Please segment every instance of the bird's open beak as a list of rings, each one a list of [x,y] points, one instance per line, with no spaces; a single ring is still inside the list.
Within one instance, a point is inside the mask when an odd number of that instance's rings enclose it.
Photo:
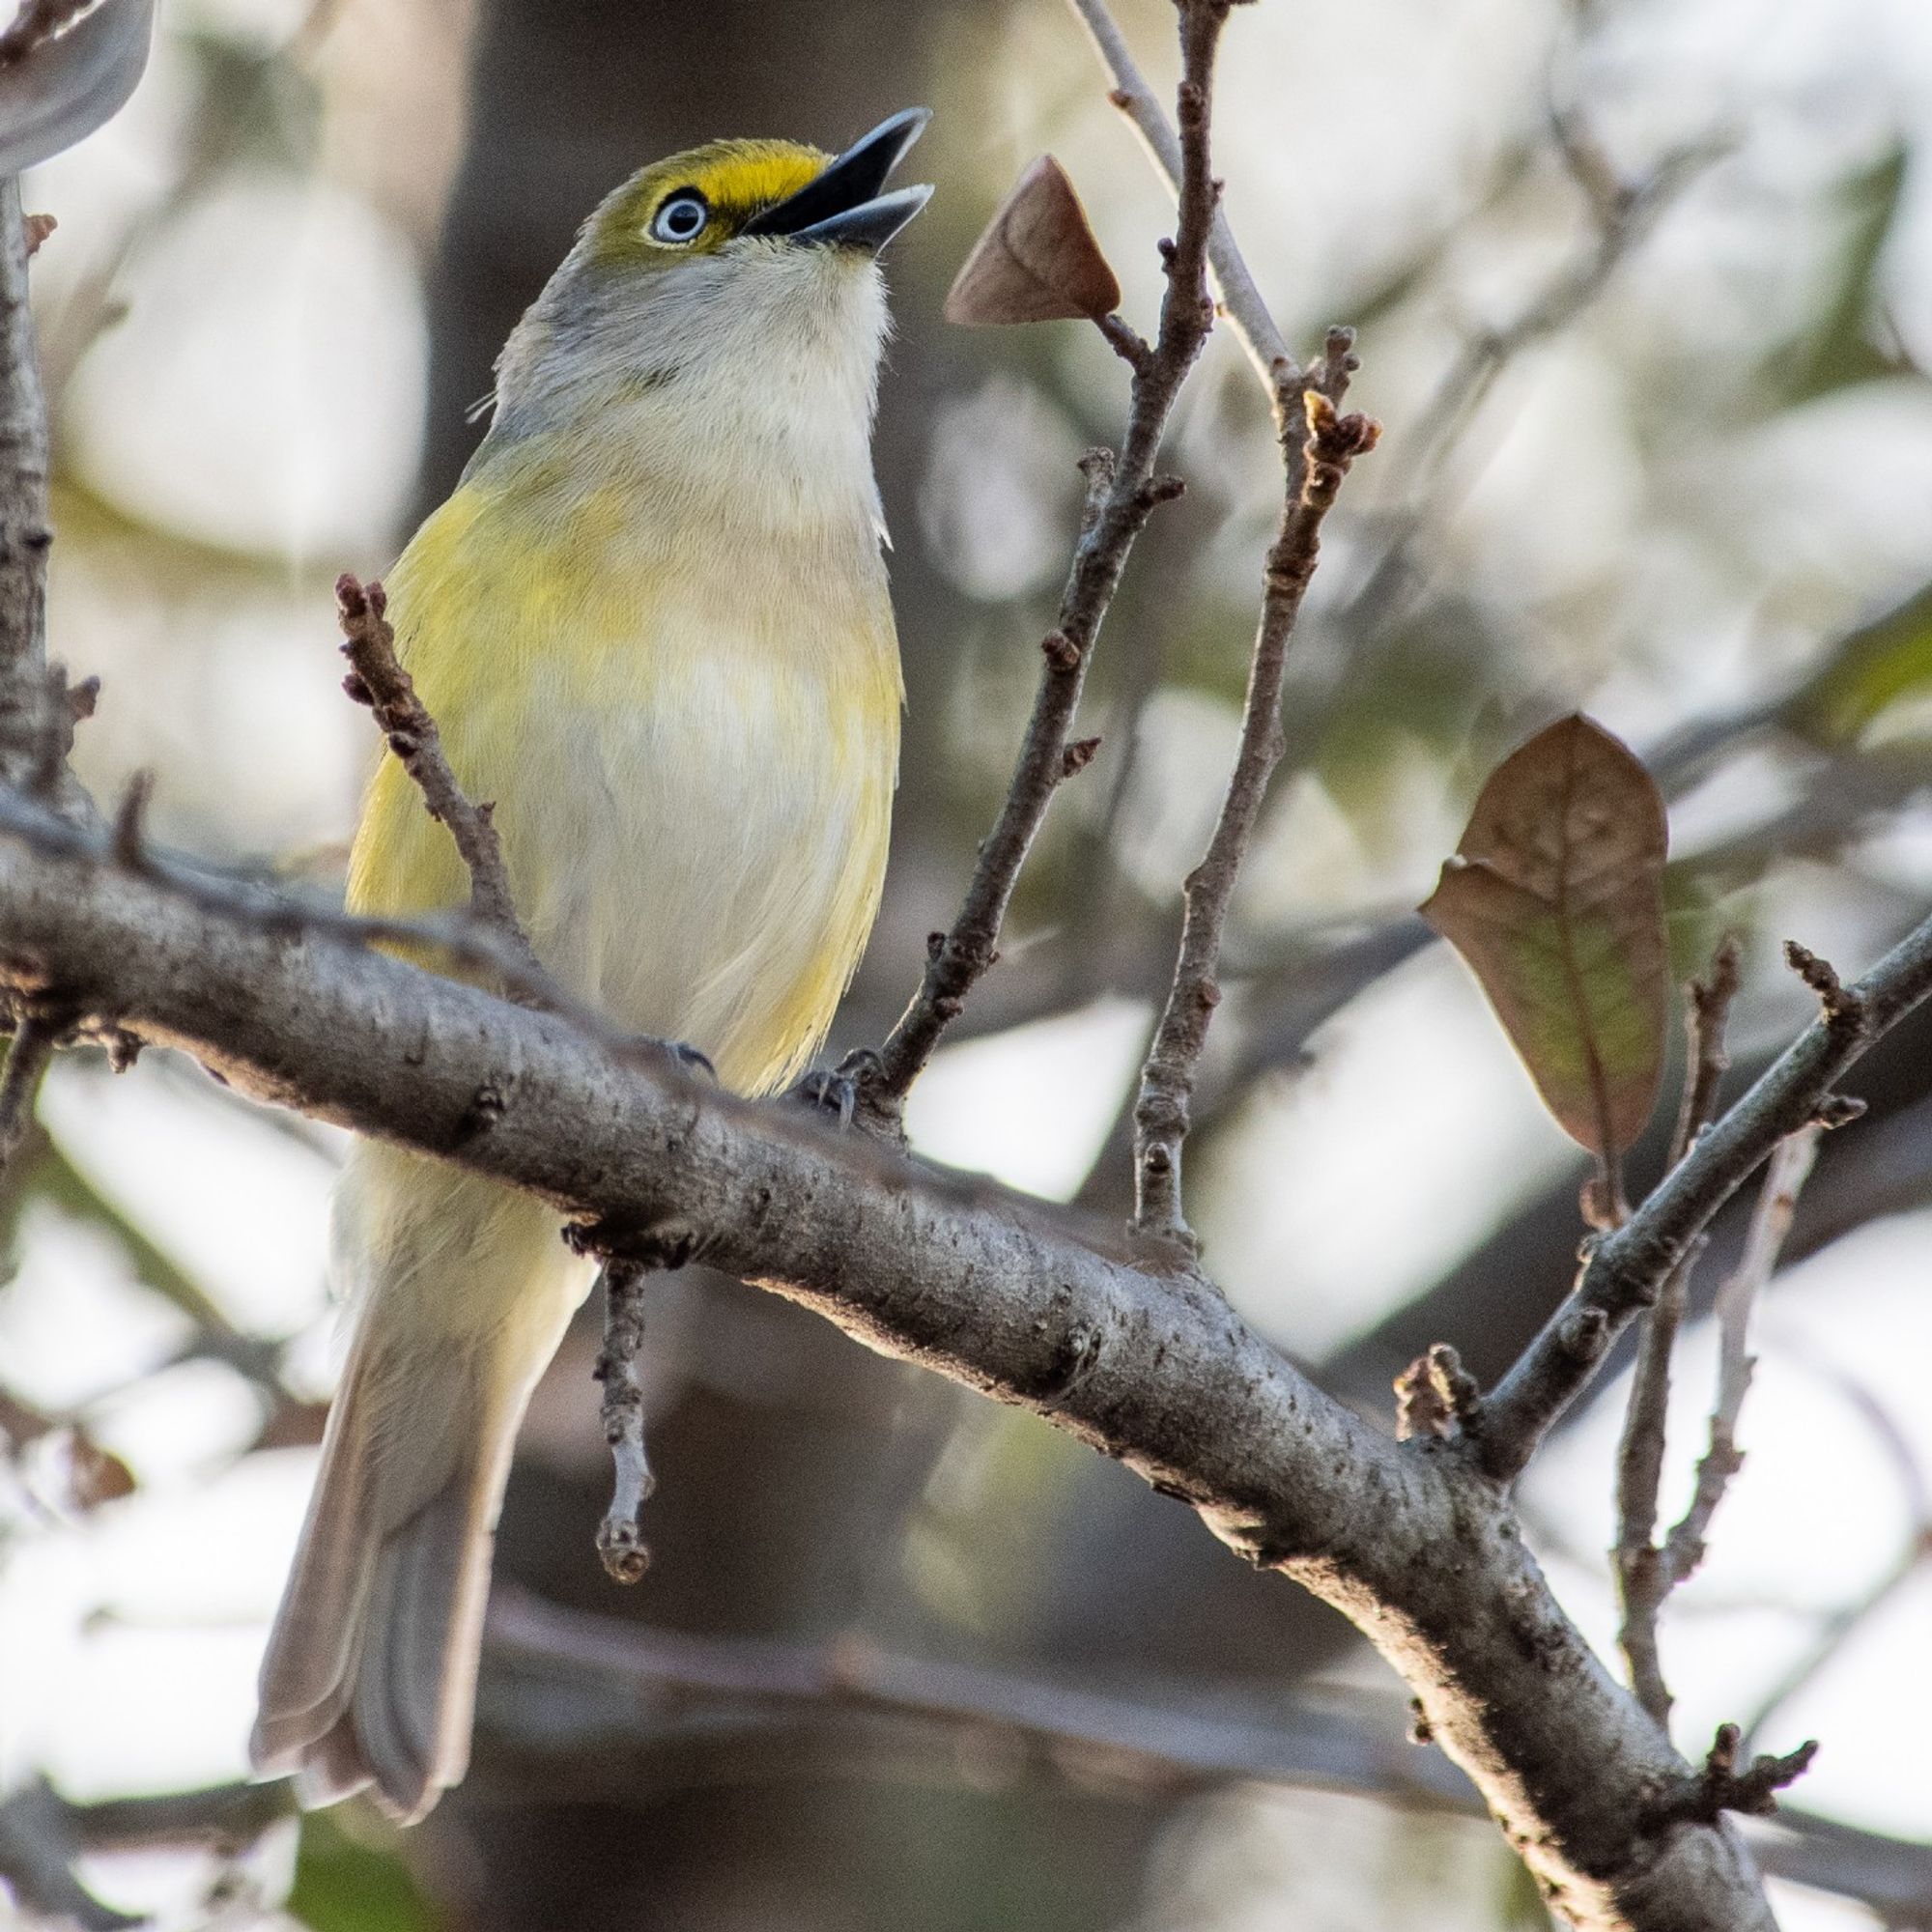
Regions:
[[[753,216],[742,233],[879,251],[920,212],[933,191],[929,185],[914,185],[884,194],[884,182],[931,119],[930,109],[913,108],[893,115],[826,166],[801,189]]]

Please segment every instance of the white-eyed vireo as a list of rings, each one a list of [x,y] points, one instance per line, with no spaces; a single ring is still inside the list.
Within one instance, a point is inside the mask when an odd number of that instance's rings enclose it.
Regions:
[[[600,206],[501,354],[492,426],[452,496],[420,528],[387,581],[399,647],[469,796],[493,801],[519,913],[548,970],[638,1031],[698,1047],[732,1090],[769,1093],[800,1071],[823,1037],[880,902],[902,695],[869,447],[877,367],[888,321],[876,255],[930,193],[883,185],[928,117],[897,114],[838,158],[789,142],[720,141],[642,170]],[[253,1756],[262,1773],[297,1772],[311,1803],[370,1787],[398,1817],[419,1817],[466,1769],[492,1537],[520,1417],[591,1276],[561,1243],[557,1214],[537,1202],[411,1152],[359,1143],[336,1195],[334,1265],[357,1311],[347,1371],[327,1427],[320,1475],[263,1667]],[[351,863],[352,908],[410,916],[465,902],[468,884],[452,840],[391,757],[371,785]]]

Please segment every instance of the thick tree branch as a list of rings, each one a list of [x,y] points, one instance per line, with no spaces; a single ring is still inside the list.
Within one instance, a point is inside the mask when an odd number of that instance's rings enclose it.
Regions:
[[[607,1247],[641,1259],[703,1259],[815,1309],[870,1345],[1040,1414],[1192,1505],[1223,1542],[1303,1583],[1356,1621],[1410,1685],[1432,1733],[1473,1777],[1514,1842],[1579,1925],[1660,1928],[1769,1926],[1747,1856],[1730,1828],[1669,1810],[1692,1775],[1570,1626],[1523,1547],[1505,1494],[1449,1442],[1397,1444],[1315,1390],[1252,1333],[1207,1283],[1136,1267],[1083,1223],[991,1186],[922,1169],[867,1137],[828,1132],[796,1110],[761,1108],[702,1087],[662,1056],[631,1063],[568,1024],[291,921],[266,925],[253,888],[232,908],[115,866],[107,846],[28,802],[15,802],[0,843],[5,976],[63,986],[83,1012],[196,1055],[241,1090],[448,1159],[548,1199]],[[1661,1229],[1640,1215],[1606,1249],[1625,1271],[1689,1238],[1719,1181],[1743,1179],[1768,1117],[1782,1124],[1849,1058],[1849,1046],[1822,1058],[1808,1034],[1788,1072],[1708,1135],[1674,1182],[1679,1194]],[[1897,1018],[1932,980],[1932,926],[1862,981],[1865,1040]]]
[[[1236,757],[1206,855],[1185,882],[1183,926],[1170,991],[1144,1065],[1135,1109],[1135,1229],[1192,1255],[1196,1243],[1184,1218],[1180,1162],[1196,1073],[1220,990],[1216,978],[1225,925],[1241,865],[1257,826],[1270,779],[1286,748],[1279,715],[1290,639],[1319,556],[1321,528],[1352,461],[1375,446],[1379,425],[1359,414],[1336,414],[1354,363],[1350,331],[1335,330],[1317,382],[1303,390],[1306,422],[1297,439],[1301,456],[1288,464],[1291,486],[1278,534],[1266,557],[1263,605],[1251,659]]]
[[[1520,1474],[1547,1431],[1590,1381],[1613,1340],[1655,1297],[1717,1210],[1784,1139],[1815,1121],[1829,1125],[1848,1117],[1833,1089],[1840,1075],[1879,1037],[1932,991],[1932,920],[1909,934],[1855,985],[1842,987],[1827,964],[1795,945],[1786,951],[1821,995],[1822,1014],[1669,1173],[1627,1223],[1591,1246],[1573,1291],[1487,1400],[1475,1439],[1479,1463],[1493,1480],[1508,1482]]]
[[[1147,354],[1134,355],[1127,431],[1118,459],[1096,450],[1084,459],[1089,501],[1054,628],[1042,642],[1043,669],[1010,785],[992,830],[984,840],[961,909],[948,931],[931,935],[922,985],[863,1076],[863,1093],[871,1107],[891,1119],[973,986],[995,959],[1000,930],[1022,866],[1060,783],[1085,760],[1069,763],[1069,735],[1096,638],[1135,540],[1157,505],[1179,493],[1179,479],[1155,476],[1154,464],[1174,403],[1213,325],[1204,278],[1208,241],[1219,191],[1210,170],[1209,127],[1213,60],[1230,0],[1179,0],[1182,75],[1178,97],[1181,161],[1176,236],[1165,253],[1167,283],[1157,334]]]

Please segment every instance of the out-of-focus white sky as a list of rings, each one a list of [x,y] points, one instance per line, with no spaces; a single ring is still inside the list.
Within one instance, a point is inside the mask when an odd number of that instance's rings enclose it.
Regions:
[[[209,852],[285,855],[344,837],[368,747],[367,721],[340,698],[326,587],[337,568],[379,569],[411,492],[424,394],[423,256],[461,129],[448,98],[424,106],[412,168],[362,155],[355,94],[318,57],[325,131],[316,166],[238,161],[179,213],[165,213],[194,128],[190,33],[277,45],[303,7],[181,0],[129,111],[30,185],[62,225],[36,269],[53,357],[87,338],[57,397],[64,462],[98,501],[56,557],[56,648],[106,687],[79,757],[99,786],[158,762],[162,831]],[[1932,389],[1905,379],[1862,384],[1761,421],[1742,406],[1735,371],[1810,312],[1833,256],[1829,189],[1902,135],[1932,153],[1932,10],[1915,0],[1625,0],[1564,67],[1628,165],[1714,128],[1738,138],[1585,320],[1513,367],[1453,470],[1460,500],[1443,541],[1469,592],[1518,611],[1535,687],[1572,690],[1634,742],[1754,691],[1830,630],[1932,575]],[[94,1435],[128,1459],[141,1488],[83,1521],[13,1531],[0,1556],[0,1658],[35,1658],[0,1699],[0,1787],[43,1765],[74,1796],[173,1787],[240,1775],[255,1664],[313,1465],[307,1451],[233,1458],[257,1421],[256,1399],[234,1372],[204,1360],[156,1372],[188,1334],[101,1239],[47,1208],[26,1227],[20,1274],[0,1293],[0,1362],[18,1394],[50,1409],[89,1406]],[[1195,1196],[1210,1263],[1243,1310],[1287,1348],[1319,1356],[1411,1295],[1571,1161],[1466,978],[1439,951],[1398,972],[1323,1030],[1309,1071],[1264,1092]],[[1274,0],[1236,14],[1218,124],[1229,212],[1296,340],[1380,286],[1536,128],[1559,9],[1541,0],[1376,0],[1330,18]],[[1932,1467],[1932,1417],[1915,1378],[1932,1345],[1932,1213],[1878,1223],[1782,1276],[1767,1300],[1742,1474],[1665,1638],[1687,1745],[1751,1708],[1819,1625],[1898,1558],[1915,1502],[1847,1381],[1888,1411],[1920,1468]],[[303,1336],[297,1372],[327,1385],[324,1244],[330,1149],[268,1131],[197,1075],[144,1063],[126,1077],[57,1066],[43,1118],[72,1160],[251,1333]],[[1112,997],[1070,1016],[942,1052],[910,1116],[922,1151],[1058,1198],[1075,1190],[1132,1076],[1149,1015]],[[1052,578],[1076,427],[1041,386],[1017,375],[955,399],[916,522],[972,595],[1008,597]],[[1151,312],[1164,210],[1059,6],[1020,6],[975,85],[984,168],[1000,177],[1050,143],[1077,179],[1138,317]],[[1774,1724],[1768,1747],[1825,1737],[1804,1803],[1887,1831],[1932,1835],[1932,1791],[1916,1751],[1932,1719],[1932,1576],[1921,1573]],[[1361,914],[1421,894],[1458,832],[1464,779],[1419,753],[1359,811],[1305,779],[1259,859],[1248,909],[1261,925]],[[1358,393],[1393,431],[1350,507],[1398,500],[1402,435],[1468,320],[1505,314],[1577,235],[1575,201],[1554,182],[1450,246],[1442,297],[1380,327]],[[1170,689],[1145,717],[1128,868],[1162,892],[1196,852],[1234,718],[1209,696]],[[1623,1388],[1608,1388],[1536,1470],[1527,1494],[1566,1603],[1608,1651],[1609,1463]],[[1226,512],[1206,568],[1231,603],[1250,596],[1272,454],[1226,404],[1243,370],[1223,343],[1186,414],[1176,456]],[[1894,901],[1813,867],[1777,879],[1775,922],[1854,967],[1873,952]],[[1881,275],[1889,319],[1907,347],[1932,359],[1932,181],[1914,169]],[[1258,1870],[1328,1802],[1271,1795],[1229,1801],[1174,1858],[1175,1900],[1236,1839]],[[1354,1922],[1330,1904],[1261,1884],[1190,1921],[1232,1928]],[[1682,1491],[1711,1382],[1712,1340],[1689,1335],[1673,1412],[1672,1482]],[[1071,394],[1102,421],[1119,413],[1119,365],[1071,330],[1056,346]],[[332,36],[427,34],[423,10],[346,6]],[[1932,850],[1921,821],[1875,870],[1922,897]],[[120,1864],[117,1897],[193,1891],[181,1866]],[[186,572],[109,527],[116,515],[202,547]],[[1122,10],[1153,72],[1167,72],[1164,6]],[[91,338],[95,277],[134,237],[111,288],[127,316]],[[1865,1922],[1847,1907],[1790,1895],[1788,1925]],[[1321,590],[1348,585],[1360,545],[1339,528]],[[1827,1145],[1828,1162],[1859,1158],[1855,1133]]]

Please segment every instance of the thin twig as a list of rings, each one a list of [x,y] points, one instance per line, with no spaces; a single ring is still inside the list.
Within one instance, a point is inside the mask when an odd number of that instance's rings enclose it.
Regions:
[[[1671,1697],[1662,1672],[1657,1644],[1657,1619],[1671,1585],[1656,1539],[1659,1492],[1665,1451],[1671,1356],[1684,1317],[1692,1255],[1670,1272],[1644,1325],[1619,1453],[1617,1490],[1619,1535],[1612,1556],[1623,1611],[1619,1637],[1635,1695],[1660,1725],[1667,1727]],[[1674,1168],[1715,1115],[1718,1093],[1728,1063],[1725,1036],[1729,1010],[1740,985],[1741,953],[1735,938],[1727,933],[1716,949],[1706,979],[1690,982],[1686,1004],[1687,1062],[1682,1096],[1667,1163]]]
[[[1932,920],[1896,945],[1861,981],[1845,987],[1824,962],[1801,948],[1786,949],[1821,998],[1821,1016],[1698,1141],[1625,1224],[1591,1246],[1571,1294],[1527,1347],[1486,1401],[1475,1454],[1492,1480],[1511,1481],[1520,1472],[1548,1430],[1593,1378],[1610,1345],[1633,1318],[1654,1303],[1667,1275],[1681,1264],[1714,1214],[1785,1139],[1812,1122],[1833,1125],[1856,1115],[1833,1091],[1835,1081],[1874,1039],[1919,1001],[1932,979]]]
[[[28,242],[16,179],[0,179],[0,783],[29,783],[42,759],[49,696],[44,659],[46,575],[51,537],[48,504],[48,434],[28,294]]]
[[[343,687],[354,700],[370,708],[391,751],[421,793],[428,812],[448,830],[469,875],[471,915],[522,953],[529,966],[539,964],[518,917],[491,803],[469,801],[443,753],[439,728],[396,654],[394,632],[386,617],[386,597],[381,582],[362,583],[345,572],[336,584],[344,654],[353,668]]]
[[[46,666],[47,696],[43,708],[42,742],[27,786],[35,794],[71,808],[77,802],[78,786],[67,782],[67,763],[73,747],[77,725],[94,716],[100,690],[100,679],[94,675],[71,685],[65,667],[57,663]]]
[[[1728,1486],[1745,1460],[1736,1445],[1736,1432],[1755,1366],[1747,1348],[1750,1316],[1756,1300],[1771,1279],[1791,1228],[1799,1198],[1813,1167],[1824,1129],[1814,1122],[1780,1143],[1770,1162],[1738,1264],[1717,1293],[1714,1309],[1719,1331],[1719,1358],[1716,1402],[1710,1420],[1707,1451],[1699,1463],[1691,1501],[1665,1540],[1663,1567],[1666,1590],[1690,1577],[1703,1559],[1710,1524]]]
[[[69,1820],[64,1802],[44,1778],[36,1777],[0,1801],[0,1873],[25,1911],[53,1924],[79,1928],[79,1932],[114,1932],[145,1923],[140,1917],[127,1915],[96,1898],[76,1877],[74,1868],[83,1849]]]
[[[1215,207],[1208,235],[1208,256],[1225,317],[1252,361],[1277,412],[1301,373],[1253,279],[1223,212]],[[1154,166],[1179,201],[1185,172],[1181,145],[1159,101],[1138,67],[1104,0],[1070,0],[1113,83],[1109,98],[1138,133]]]
[[[1099,450],[1083,460],[1089,487],[1082,532],[1071,561],[1055,627],[1042,641],[1043,670],[1012,779],[992,831],[982,844],[961,910],[947,932],[932,934],[921,987],[861,1079],[862,1095],[870,1110],[890,1120],[967,995],[995,958],[1000,931],[1020,869],[1059,784],[1066,778],[1065,750],[1095,639],[1134,542],[1156,506],[1179,494],[1179,480],[1154,474],[1154,462],[1175,401],[1213,325],[1205,280],[1208,239],[1219,189],[1210,172],[1209,134],[1212,71],[1228,0],[1179,0],[1182,76],[1178,95],[1182,177],[1176,236],[1164,252],[1167,287],[1151,352],[1135,362],[1126,433],[1118,460]]]
[[[605,1306],[604,1341],[593,1373],[602,1385],[601,1423],[613,1459],[613,1495],[597,1532],[597,1548],[606,1571],[617,1582],[629,1584],[640,1580],[649,1564],[649,1551],[642,1530],[642,1508],[657,1485],[645,1452],[643,1390],[637,1363],[644,1338],[642,1296],[648,1271],[640,1263],[611,1255],[605,1259],[600,1275]]]
[[[1265,568],[1265,588],[1250,668],[1237,754],[1207,853],[1185,882],[1183,927],[1169,995],[1142,1071],[1135,1112],[1135,1229],[1191,1254],[1196,1247],[1183,1211],[1180,1165],[1197,1068],[1220,991],[1216,977],[1227,916],[1241,864],[1258,823],[1268,781],[1285,750],[1279,708],[1290,642],[1304,594],[1318,561],[1321,528],[1352,461],[1375,446],[1379,425],[1360,414],[1337,415],[1336,407],[1354,364],[1350,331],[1332,330],[1321,375],[1304,391],[1305,430],[1299,440],[1300,461],[1288,461],[1291,490]]]

